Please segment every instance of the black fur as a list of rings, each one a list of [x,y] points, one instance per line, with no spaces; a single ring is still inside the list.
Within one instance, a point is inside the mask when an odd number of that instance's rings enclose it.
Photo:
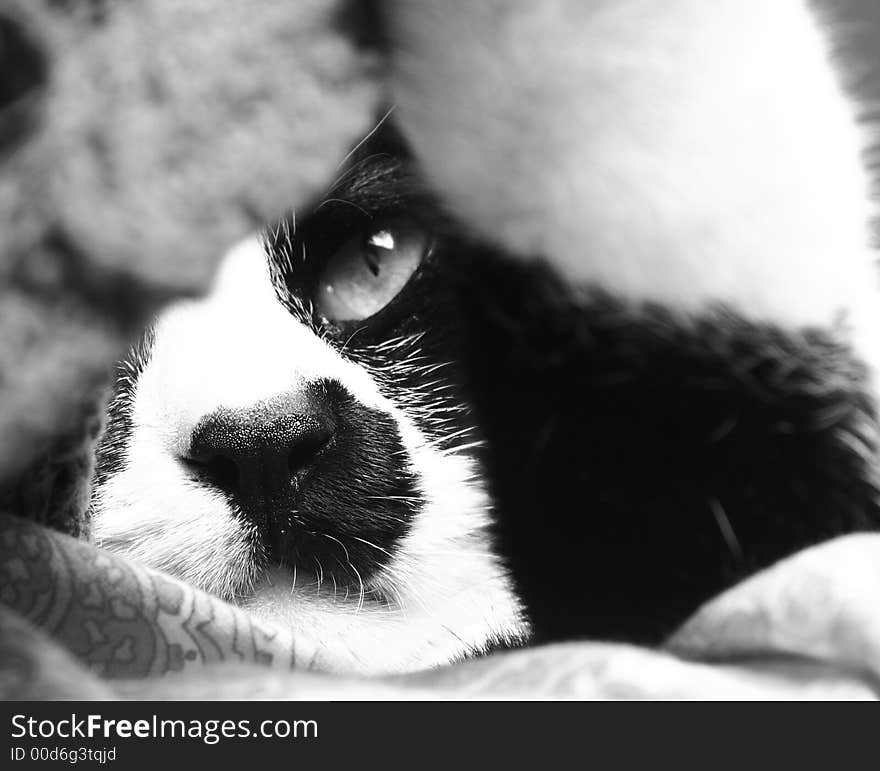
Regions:
[[[707,599],[751,573],[796,550],[841,533],[878,527],[875,410],[866,392],[864,367],[830,330],[787,330],[751,322],[729,309],[720,308],[693,319],[658,306],[635,307],[596,290],[575,300],[545,269],[516,267],[492,254],[471,253],[461,295],[466,311],[467,368],[477,418],[490,446],[483,458],[497,508],[498,540],[534,622],[538,641],[584,636],[657,643]]]
[[[134,397],[135,384],[149,362],[154,341],[154,332],[151,326],[145,330],[136,344],[132,346],[127,357],[117,364],[116,369],[113,395],[109,402],[106,426],[97,446],[94,479],[94,487],[99,488],[110,476],[124,469],[133,426],[131,413],[132,401]]]

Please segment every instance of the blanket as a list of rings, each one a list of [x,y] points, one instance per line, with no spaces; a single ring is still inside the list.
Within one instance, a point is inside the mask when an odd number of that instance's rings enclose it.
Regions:
[[[0,679],[6,698],[267,698],[282,699],[435,698],[874,699],[880,666],[880,628],[874,600],[880,587],[880,535],[851,535],[802,552],[726,592],[703,607],[658,650],[601,642],[575,642],[504,653],[416,674],[371,679],[336,676],[309,671],[317,642],[263,624],[237,609],[168,577],[27,521],[8,517],[0,520],[0,617],[3,627]]]

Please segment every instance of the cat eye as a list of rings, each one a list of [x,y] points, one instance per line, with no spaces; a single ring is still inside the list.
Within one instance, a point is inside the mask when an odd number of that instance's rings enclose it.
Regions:
[[[401,291],[418,268],[430,249],[431,241],[428,233],[415,221],[401,217],[375,219],[368,228],[348,240],[332,254],[321,272],[314,292],[313,301],[317,312],[328,321],[340,322],[362,320],[374,315],[390,303]]]

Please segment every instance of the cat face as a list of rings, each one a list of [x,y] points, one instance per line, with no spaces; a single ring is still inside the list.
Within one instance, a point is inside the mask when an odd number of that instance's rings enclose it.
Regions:
[[[880,316],[860,140],[814,21],[800,2],[714,5],[688,0],[647,18],[642,0],[562,5],[552,13],[528,4],[438,6],[420,1],[388,7],[395,120],[417,158],[417,168],[395,138],[380,131],[363,143],[317,205],[232,251],[209,296],[168,310],[123,371],[100,459],[94,528],[100,542],[274,619],[317,641],[316,667],[366,672],[397,671],[440,663],[500,645],[584,638],[658,644],[705,601],[745,576],[809,544],[880,523],[876,397]]]
[[[363,671],[392,671],[434,665],[525,637],[528,628],[492,541],[490,500],[479,456],[481,437],[470,411],[460,366],[461,330],[453,288],[460,279],[450,252],[464,250],[431,198],[417,187],[404,159],[376,140],[360,151],[310,216],[293,218],[231,250],[208,296],[172,307],[160,317],[122,367],[99,462],[94,511],[95,535],[100,545],[162,570],[319,641],[317,667]]]

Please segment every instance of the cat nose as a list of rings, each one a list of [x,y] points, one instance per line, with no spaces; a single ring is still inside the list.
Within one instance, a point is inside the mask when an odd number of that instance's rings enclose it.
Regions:
[[[201,420],[191,435],[189,450],[183,459],[203,481],[231,496],[245,514],[265,524],[266,517],[296,490],[334,436],[334,422],[328,403],[319,393],[295,392],[247,409],[219,409]]]

